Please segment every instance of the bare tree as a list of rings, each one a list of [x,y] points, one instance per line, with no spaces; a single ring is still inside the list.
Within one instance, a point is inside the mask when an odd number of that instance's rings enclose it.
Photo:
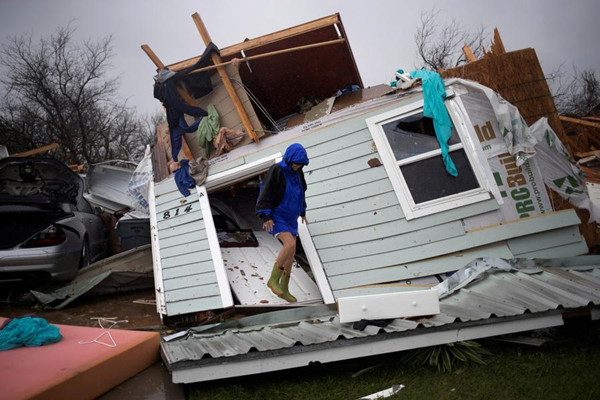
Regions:
[[[69,27],[57,29],[50,38],[43,38],[35,43],[30,35],[11,37],[0,49],[0,64],[8,71],[0,79],[2,86],[0,104],[0,143],[6,144],[11,152],[17,152],[53,142],[61,144],[57,155],[68,163],[92,163],[109,159],[128,159],[139,153],[139,137],[140,123],[133,110],[117,97],[118,80],[107,76],[112,51],[110,36],[96,41],[87,41],[80,45],[73,44],[74,27]]]
[[[440,10],[434,9],[427,11],[422,11],[420,18],[420,24],[414,37],[417,48],[417,53],[422,63],[418,68],[426,68],[436,71],[439,69],[445,69],[458,66],[466,62],[465,56],[462,50],[463,46],[468,45],[471,49],[476,57],[480,58],[483,54],[483,45],[488,35],[482,25],[476,32],[469,32],[463,29],[455,19],[445,24],[440,24]]]
[[[595,70],[586,70],[580,71],[573,67],[573,78],[564,85],[563,81],[565,74],[561,71],[557,73],[552,77],[555,83],[555,88],[553,96],[555,104],[559,114],[577,117],[582,117],[587,115],[591,109],[600,104],[600,84]]]

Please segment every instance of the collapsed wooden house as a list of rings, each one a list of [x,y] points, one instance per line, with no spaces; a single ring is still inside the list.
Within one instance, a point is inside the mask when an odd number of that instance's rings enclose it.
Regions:
[[[211,56],[212,66],[203,71],[212,81],[212,92],[193,98],[194,74],[177,89],[187,102],[204,107],[214,104],[223,126],[245,130],[249,136],[231,151],[210,159],[207,179],[185,198],[168,172],[165,128],[154,151],[155,179],[150,191],[151,226],[157,309],[163,318],[238,307],[285,307],[289,304],[270,293],[265,284],[280,244],[262,231],[254,210],[260,176],[277,161],[292,142],[305,146],[311,161],[304,169],[307,183],[307,225],[300,224],[299,237],[303,251],[292,274],[291,290],[299,299],[299,305],[322,305],[250,322],[255,330],[237,325],[234,332],[262,331],[242,344],[227,324],[219,331],[183,335],[185,340],[165,340],[161,349],[176,382],[192,382],[304,365],[312,360],[325,362],[364,355],[374,346],[364,341],[364,336],[376,335],[379,330],[362,335],[343,322],[386,317],[378,309],[413,307],[409,315],[427,315],[437,307],[437,292],[428,290],[446,276],[479,257],[516,258],[576,257],[589,251],[579,229],[580,220],[573,209],[554,211],[534,157],[518,167],[513,154],[509,154],[491,105],[485,95],[457,81],[447,87],[445,105],[453,123],[449,152],[459,173],[455,179],[446,172],[431,118],[423,116],[424,96],[421,86],[399,91],[386,85],[364,88],[339,14],[334,15],[224,48]],[[597,303],[597,286],[592,297],[585,297],[576,305],[555,297],[551,306],[538,308],[544,317],[534,324],[529,317],[506,328],[477,328],[471,338],[559,324],[560,316],[548,319],[544,313],[559,306],[578,308]],[[467,321],[490,319],[494,326],[507,326],[501,316],[525,318],[524,310],[535,309],[525,304],[516,312],[491,311],[480,315],[448,313],[425,326],[444,326],[454,332]],[[404,341],[398,346],[381,344],[379,353],[463,339],[451,333],[443,338]],[[185,134],[181,158],[195,159],[206,155],[193,132]],[[298,330],[273,339],[265,327],[287,320],[296,321]],[[303,341],[319,321],[325,323],[328,340]],[[357,307],[341,318],[330,305],[357,298]],[[174,72],[196,64],[198,57],[166,66]],[[194,20],[207,47],[211,39],[197,13]],[[599,265],[596,258],[583,261],[571,258],[564,266]],[[386,333],[405,331],[412,337],[419,323],[401,329],[398,325]],[[160,70],[165,66],[147,46],[142,46]],[[281,353],[299,342],[317,347]],[[341,337],[350,339],[339,352],[332,343]],[[515,277],[513,289],[520,294],[528,291]],[[243,60],[238,70],[229,62],[234,58]],[[594,271],[584,279],[597,280],[598,271]],[[509,301],[501,296],[493,298],[498,304]],[[308,99],[312,109],[301,112]],[[262,353],[253,356],[252,348]],[[416,297],[419,290],[427,296]]]

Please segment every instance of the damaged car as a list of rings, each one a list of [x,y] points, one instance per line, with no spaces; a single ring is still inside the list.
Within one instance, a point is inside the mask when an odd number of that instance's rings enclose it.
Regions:
[[[100,216],[101,209],[95,209],[83,198],[84,180],[57,159],[37,157],[7,158],[0,160],[0,282],[44,283],[50,280],[69,280],[75,277],[79,269],[104,257],[107,251],[108,232]]]

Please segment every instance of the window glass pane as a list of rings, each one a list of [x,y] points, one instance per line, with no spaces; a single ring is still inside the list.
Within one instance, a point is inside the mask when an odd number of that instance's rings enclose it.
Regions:
[[[458,176],[454,177],[447,173],[444,166],[441,155],[422,160],[406,165],[400,167],[402,173],[415,203],[417,204],[478,188],[479,186],[468,159],[463,149],[459,149],[450,153],[450,155],[458,171]]]
[[[432,119],[428,117],[424,117],[422,113],[418,113],[407,117],[384,124],[382,126],[386,136],[395,156],[396,160],[400,160],[434,150],[438,150],[440,147],[436,137]],[[453,126],[449,145],[460,143],[459,137]]]

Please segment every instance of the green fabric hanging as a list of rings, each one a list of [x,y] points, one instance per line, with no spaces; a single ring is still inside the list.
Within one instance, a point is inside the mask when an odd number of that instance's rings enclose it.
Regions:
[[[210,154],[210,146],[220,129],[220,122],[218,113],[214,105],[210,104],[207,108],[208,115],[202,118],[198,126],[197,133],[197,139],[200,146],[205,150],[205,155],[207,159]]]

